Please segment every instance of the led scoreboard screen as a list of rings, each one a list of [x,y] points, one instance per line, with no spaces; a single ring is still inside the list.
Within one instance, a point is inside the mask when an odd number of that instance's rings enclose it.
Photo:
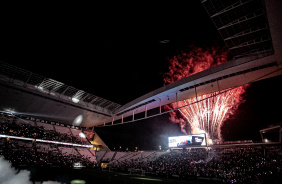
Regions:
[[[169,137],[168,140],[168,147],[181,147],[198,146],[207,146],[206,139],[206,135],[204,134],[196,134],[192,135],[182,136],[173,137]]]

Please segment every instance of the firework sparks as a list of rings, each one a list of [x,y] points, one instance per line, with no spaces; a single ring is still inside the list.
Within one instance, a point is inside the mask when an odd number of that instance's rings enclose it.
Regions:
[[[243,102],[242,95],[245,91],[246,86],[241,86],[236,88],[204,95],[180,101],[177,103],[173,103],[166,108],[172,108],[183,107],[178,109],[182,117],[177,116],[175,111],[170,112],[170,119],[174,122],[180,123],[182,132],[186,133],[185,128],[188,122],[190,125],[192,134],[206,133],[208,139],[222,139],[220,129],[222,124],[237,108],[239,104]],[[165,74],[165,78],[164,79],[165,83],[172,83],[175,81],[217,65],[227,61],[227,51],[212,49],[205,50],[201,48],[195,48],[186,53],[187,52],[182,52],[173,58],[169,59],[170,63],[169,72]]]

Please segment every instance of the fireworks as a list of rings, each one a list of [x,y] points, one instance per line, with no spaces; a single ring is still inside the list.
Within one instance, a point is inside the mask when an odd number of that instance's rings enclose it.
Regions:
[[[181,101],[178,102],[178,104],[174,103],[167,107],[175,109],[178,105],[180,113],[182,117],[177,116],[175,111],[170,112],[170,119],[174,122],[180,123],[182,132],[186,133],[186,127],[188,122],[190,125],[192,134],[202,133],[206,133],[209,139],[222,139],[221,137],[220,128],[222,124],[228,117],[231,114],[236,110],[239,104],[243,102],[242,95],[245,91],[246,86],[241,86],[234,89],[228,89],[224,91],[212,93]],[[177,80],[199,72],[227,61],[227,52],[222,50],[210,49],[206,50],[199,48],[195,48],[187,52],[182,52],[171,59],[169,59],[170,63],[169,72],[165,74],[165,78],[164,79],[165,83],[171,83]]]

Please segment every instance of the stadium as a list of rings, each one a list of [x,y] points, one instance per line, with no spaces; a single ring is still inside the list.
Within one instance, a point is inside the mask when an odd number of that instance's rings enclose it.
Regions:
[[[175,3],[157,8],[123,9],[121,4],[112,10],[108,6],[96,15],[88,15],[86,9],[68,12],[62,8],[57,9],[57,14],[35,12],[29,17],[18,16],[28,14],[26,10],[22,14],[17,11],[13,15],[9,13],[1,47],[0,78],[0,183],[40,184],[45,183],[218,183],[280,183],[282,164],[281,92],[282,70],[282,32],[280,12],[282,4],[279,0],[199,0],[180,5]],[[94,22],[92,26],[88,26],[90,21]]]

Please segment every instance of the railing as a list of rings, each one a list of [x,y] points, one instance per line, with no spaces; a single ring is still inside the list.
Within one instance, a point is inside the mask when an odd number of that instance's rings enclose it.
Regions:
[[[55,80],[41,76],[21,68],[0,61],[0,80],[7,82],[45,94],[54,97],[59,98],[70,101],[77,104],[83,105],[89,107],[89,105],[96,107],[100,107],[108,110],[111,112],[116,109],[122,105],[116,103],[94,95],[67,85]]]

